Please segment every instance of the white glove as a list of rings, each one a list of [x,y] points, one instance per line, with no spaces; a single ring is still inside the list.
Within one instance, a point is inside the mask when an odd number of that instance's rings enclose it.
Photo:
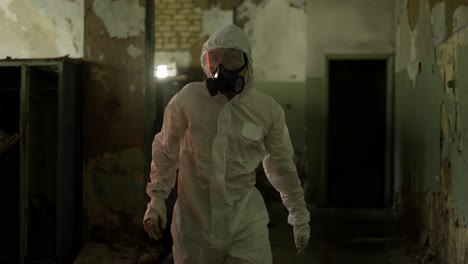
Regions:
[[[308,244],[310,236],[310,227],[308,223],[304,223],[306,224],[295,225],[294,228],[294,238],[296,246],[298,250],[298,254],[301,255],[303,254]]]
[[[166,207],[163,199],[151,198],[151,201],[147,205],[147,209],[144,216],[143,221],[143,225],[145,230],[152,239],[158,240],[162,238],[162,230],[166,230],[167,220],[166,211]]]

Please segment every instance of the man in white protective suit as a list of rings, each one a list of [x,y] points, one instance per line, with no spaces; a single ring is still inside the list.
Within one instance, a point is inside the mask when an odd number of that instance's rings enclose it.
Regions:
[[[263,198],[255,187],[256,178],[255,170],[262,161],[268,179],[280,194],[284,205],[289,212],[288,221],[293,227],[295,243],[299,252],[303,252],[308,244],[310,230],[309,215],[304,198],[304,194],[293,159],[293,152],[282,108],[272,97],[254,89],[251,49],[247,35],[237,26],[229,25],[221,28],[204,43],[201,56],[201,64],[208,77],[204,82],[194,82],[187,85],[172,98],[166,107],[162,129],[155,137],[152,145],[151,180],[147,185],[147,193],[151,199],[147,206],[143,221],[144,228],[151,238],[160,239],[167,223],[165,201],[174,185],[178,168],[178,198],[174,208],[171,230],[173,241],[173,255],[175,263],[198,263],[202,264],[233,263],[272,263],[272,256],[267,225],[269,220]]]

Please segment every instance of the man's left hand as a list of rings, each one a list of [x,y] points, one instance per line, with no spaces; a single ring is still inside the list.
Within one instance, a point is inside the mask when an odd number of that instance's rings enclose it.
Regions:
[[[304,223],[306,224],[295,225],[294,228],[294,236],[296,247],[298,250],[298,254],[301,255],[303,254],[308,244],[310,236],[310,227],[308,223]]]

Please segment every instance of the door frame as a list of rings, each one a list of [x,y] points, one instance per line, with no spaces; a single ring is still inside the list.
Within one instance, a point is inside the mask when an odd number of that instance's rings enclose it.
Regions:
[[[386,70],[386,118],[385,141],[385,180],[384,207],[389,208],[393,206],[393,202],[395,190],[394,183],[394,100],[394,54],[390,53],[375,53],[339,54],[328,53],[324,55],[325,63],[325,78],[324,82],[325,86],[325,103],[324,101],[326,117],[325,116],[326,123],[324,129],[324,146],[322,170],[323,169],[321,184],[321,201],[328,204],[328,139],[329,117],[329,83],[330,73],[329,64],[331,60],[385,60],[387,65]]]

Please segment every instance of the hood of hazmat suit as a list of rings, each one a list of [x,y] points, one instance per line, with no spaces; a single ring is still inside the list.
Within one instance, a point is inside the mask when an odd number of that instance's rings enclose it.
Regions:
[[[256,177],[255,170],[262,161],[268,179],[280,194],[283,202],[289,213],[288,221],[292,226],[309,223],[309,213],[306,208],[303,192],[293,160],[293,152],[282,108],[273,98],[253,88],[253,74],[251,48],[246,34],[236,25],[229,25],[221,28],[209,38],[203,46],[202,54],[206,51],[218,48],[233,48],[242,50],[248,58],[248,70],[245,88],[240,94],[229,100],[223,95],[210,96],[204,82],[193,82],[181,89],[170,101],[165,109],[163,127],[155,137],[152,145],[151,180],[147,185],[147,194],[154,199],[166,199],[175,183],[178,168],[178,198],[174,210],[171,230],[174,243],[174,259],[176,263],[222,263],[229,257],[241,259],[249,263],[271,263],[271,252],[268,236],[267,224],[269,220],[263,199],[259,192],[255,187]]]

